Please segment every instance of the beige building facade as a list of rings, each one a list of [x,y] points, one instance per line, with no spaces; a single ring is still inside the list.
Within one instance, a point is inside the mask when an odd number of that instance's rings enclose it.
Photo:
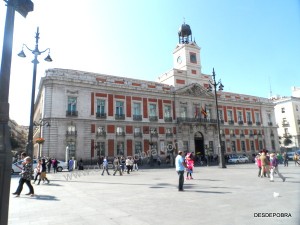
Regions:
[[[217,92],[217,96],[207,90],[212,81],[212,75],[201,73],[200,47],[192,39],[190,26],[184,23],[180,28],[178,33],[179,41],[173,53],[174,68],[158,77],[155,82],[81,71],[62,69],[48,69],[40,84],[36,103],[34,121],[42,120],[50,123],[51,127],[42,127],[40,131],[36,131],[35,137],[41,136],[46,139],[42,146],[40,156],[55,157],[62,160],[71,157],[93,160],[100,156],[131,155],[138,155],[142,157],[162,157],[173,156],[178,149],[193,152],[200,156],[219,155],[220,150],[218,136],[217,121],[220,120],[221,145],[227,154],[241,154],[252,155],[265,148],[274,151],[279,148],[273,101],[261,97],[225,92]],[[214,97],[218,98],[218,107],[219,117],[218,119]],[[37,157],[38,147],[36,143],[34,152]]]

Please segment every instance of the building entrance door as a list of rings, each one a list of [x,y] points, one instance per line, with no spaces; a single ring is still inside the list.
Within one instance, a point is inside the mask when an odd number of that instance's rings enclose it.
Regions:
[[[196,132],[194,136],[195,148],[195,152],[196,156],[200,158],[203,162],[205,158],[204,139],[203,136],[201,132]]]

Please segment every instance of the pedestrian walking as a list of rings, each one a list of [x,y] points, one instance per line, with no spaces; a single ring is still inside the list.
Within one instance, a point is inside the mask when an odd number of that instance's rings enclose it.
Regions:
[[[121,167],[121,172],[124,173],[125,169],[126,161],[124,157],[125,156],[122,156],[120,161]]]
[[[270,156],[270,182],[274,182],[274,173],[278,174],[278,175],[282,180],[284,183],[286,179],[279,171],[278,168],[278,161],[274,153],[271,153]]]
[[[184,171],[186,167],[187,167],[185,161],[184,163],[184,159],[182,155],[183,154],[182,151],[178,151],[178,154],[175,160],[176,172],[178,173],[179,177],[178,191],[184,191],[183,187],[184,181]]]
[[[268,157],[267,157],[265,152],[262,152],[260,157],[261,163],[261,178],[263,178],[265,172],[268,177],[269,179],[270,175],[269,166],[270,163]]]
[[[52,166],[55,174],[56,173],[57,173],[58,160],[57,162],[56,158],[55,157],[52,161]]]
[[[24,183],[26,183],[29,188],[30,191],[26,195],[34,196],[34,190],[32,184],[31,186],[32,169],[31,158],[27,156],[27,157],[24,158],[23,167],[23,169],[21,173],[21,178],[19,182],[19,185],[16,192],[12,194],[15,195],[17,196],[15,197],[19,197],[22,191]]]
[[[127,174],[130,174],[131,166],[131,161],[130,157],[127,157],[126,161],[125,162],[127,170]]]
[[[24,181],[23,183],[22,179],[22,175],[19,180],[19,184],[16,191],[13,193],[11,194],[16,195],[17,195],[17,194],[19,191],[19,189],[23,188]],[[20,156],[18,157],[20,157],[19,160],[23,159],[23,160],[27,157],[27,154],[24,152],[22,152]],[[25,161],[23,161],[22,165],[23,165],[23,171],[24,169]],[[29,187],[28,183],[26,183],[30,191],[30,186],[32,186],[31,183]],[[28,193],[27,195],[29,195]]]
[[[120,165],[120,161],[118,157],[115,157],[113,163],[114,167],[114,171],[113,176],[115,176],[115,174],[119,171],[120,176],[122,176],[121,168]]]
[[[288,167],[288,157],[287,152],[284,152],[283,154],[284,166],[287,167]]]
[[[103,176],[104,175],[104,171],[106,171],[108,176],[109,175],[110,175],[108,171],[108,162],[107,157],[104,157],[103,162],[103,170],[101,175]]]
[[[255,161],[258,167],[258,177],[262,176],[261,175],[261,163],[260,154],[258,154],[255,159]]]
[[[50,173],[51,169],[52,162],[51,158],[48,158],[46,164],[47,168],[47,172]]]
[[[41,180],[43,180],[43,184],[46,180],[47,181],[49,185],[50,182],[46,176],[46,171],[47,167],[46,166],[46,162],[44,158],[42,159],[41,168],[41,173],[39,181],[37,185],[39,185]]]
[[[191,153],[187,153],[186,157],[185,158],[185,162],[187,166],[186,171],[187,171],[186,175],[186,179],[189,180],[189,179],[193,179],[192,175],[193,171],[194,163],[193,159],[191,157]]]
[[[139,171],[138,170],[138,161],[139,161],[137,157],[135,157],[134,160],[133,166],[133,170]]]
[[[36,182],[37,178],[41,176],[41,170],[42,164],[42,160],[38,160],[38,163],[35,169],[34,170],[34,180],[33,184]]]

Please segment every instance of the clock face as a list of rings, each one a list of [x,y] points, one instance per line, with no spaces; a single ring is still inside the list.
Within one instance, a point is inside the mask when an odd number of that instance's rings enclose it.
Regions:
[[[177,59],[177,63],[181,64],[182,63],[182,59],[180,55]]]

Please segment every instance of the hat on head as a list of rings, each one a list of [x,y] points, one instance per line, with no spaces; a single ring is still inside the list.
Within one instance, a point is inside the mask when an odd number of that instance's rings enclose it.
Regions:
[[[178,151],[178,154],[182,154],[182,151]]]

